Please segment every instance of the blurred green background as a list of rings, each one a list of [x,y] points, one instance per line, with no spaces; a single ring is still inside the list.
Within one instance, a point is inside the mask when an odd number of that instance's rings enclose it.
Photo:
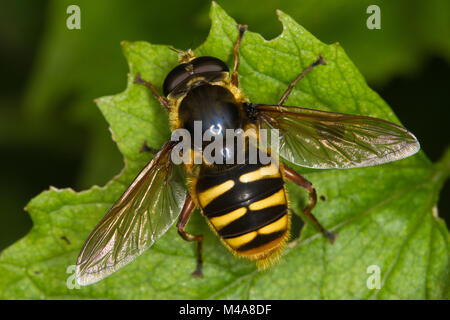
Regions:
[[[97,97],[114,94],[125,90],[128,67],[121,52],[120,41],[144,40],[157,44],[167,44],[182,49],[199,46],[208,34],[210,23],[208,15],[210,1],[186,1],[176,0],[154,1],[117,1],[9,0],[0,3],[0,68],[2,72],[0,91],[0,197],[2,206],[0,210],[0,250],[25,235],[33,224],[23,208],[30,199],[51,185],[60,188],[71,187],[78,191],[88,188],[94,184],[103,185],[121,170],[123,164],[122,157],[111,139],[107,124],[93,101]],[[240,23],[248,24],[251,31],[260,32],[267,40],[276,36],[282,31],[274,10],[280,9],[290,15],[313,34],[326,43],[340,42],[373,89],[385,99],[406,127],[417,136],[430,160],[437,161],[449,144],[450,104],[450,0],[419,1],[289,0],[259,1],[217,0],[219,4]],[[66,26],[67,6],[77,4],[81,9],[81,30],[68,30]],[[381,30],[370,30],[366,28],[367,6],[377,4],[381,9]],[[440,215],[450,222],[450,186],[448,181],[441,194],[439,205]]]

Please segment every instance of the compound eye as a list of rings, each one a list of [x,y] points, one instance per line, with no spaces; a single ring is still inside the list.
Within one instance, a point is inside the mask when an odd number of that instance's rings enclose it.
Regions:
[[[166,77],[163,86],[164,95],[166,96],[181,83],[187,79],[187,78],[193,73],[186,70],[187,64],[180,64],[171,71]]]
[[[213,72],[228,72],[229,70],[227,66],[224,62],[217,58],[208,56],[203,56],[195,59],[190,62],[193,66],[195,75],[196,74],[206,73]]]
[[[187,63],[181,64],[174,68],[167,76],[164,82],[163,87],[164,95],[167,96],[179,85],[185,81],[190,77],[194,75],[203,74],[211,74],[224,72],[228,72],[229,70],[226,64],[218,58],[206,56],[202,56],[204,57],[199,57]]]

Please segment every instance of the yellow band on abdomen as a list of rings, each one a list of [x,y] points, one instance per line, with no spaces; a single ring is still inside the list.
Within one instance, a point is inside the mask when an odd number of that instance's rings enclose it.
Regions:
[[[219,230],[232,222],[246,214],[247,210],[247,208],[246,207],[242,207],[240,208],[235,210],[224,215],[211,218],[210,217],[210,221],[214,226],[217,230]]]
[[[260,228],[258,231],[259,234],[269,234],[280,231],[285,230],[288,228],[288,215],[286,214],[277,220],[264,227]]]
[[[237,248],[251,241],[257,236],[257,232],[255,231],[253,231],[237,237],[224,239],[232,248]]]
[[[249,209],[254,211],[261,210],[268,207],[285,204],[286,202],[285,196],[284,189],[280,189],[279,191],[270,196],[266,198],[253,203],[249,205]]]
[[[260,168],[254,171],[244,174],[239,177],[240,182],[245,183],[251,182],[263,179],[270,178],[280,177],[279,167],[272,163],[272,164]]]
[[[234,187],[235,183],[233,180],[227,180],[227,181],[223,183],[206,190],[198,194],[198,198],[201,206],[206,207],[209,203],[222,194],[231,189]]]

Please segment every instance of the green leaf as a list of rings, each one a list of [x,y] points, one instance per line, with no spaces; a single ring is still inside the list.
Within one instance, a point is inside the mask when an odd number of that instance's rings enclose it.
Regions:
[[[370,299],[421,298],[438,299],[448,296],[449,278],[449,233],[443,221],[438,217],[436,203],[443,183],[450,173],[450,151],[434,166],[422,152],[405,160],[375,167],[346,170],[307,170],[298,168],[324,198],[313,211],[324,226],[340,234],[332,246],[313,227],[306,225],[299,238],[290,242],[280,262],[268,271],[258,272],[253,262],[238,259],[228,252],[209,228],[201,215],[196,211],[188,226],[188,232],[205,234],[204,257],[204,279],[197,279],[190,276],[195,266],[195,252],[193,244],[183,241],[173,227],[153,247],[131,264],[99,283],[79,289],[74,288],[73,266],[80,248],[92,229],[148,160],[148,155],[138,153],[144,139],[153,147],[160,147],[170,136],[167,115],[145,87],[133,84],[132,79],[137,72],[160,88],[165,75],[177,64],[177,55],[165,46],[152,45],[145,42],[123,43],[123,50],[130,67],[127,90],[119,94],[98,99],[98,105],[110,125],[113,137],[125,158],[125,169],[107,185],[77,193],[70,189],[59,190],[51,188],[34,198],[27,206],[34,223],[32,231],[24,238],[3,252],[0,257],[0,298],[52,299],[57,298],[148,299],[198,298],[277,299]],[[244,91],[253,102],[274,103],[297,74],[322,53],[328,64],[317,68],[299,83],[288,100],[288,104],[349,113],[369,115],[398,122],[388,105],[367,86],[362,76],[339,45],[325,45],[285,14],[278,12],[284,30],[280,36],[269,42],[253,32],[246,32],[241,49],[240,81]],[[197,55],[211,55],[222,59],[232,66],[232,49],[237,36],[236,23],[214,2],[211,10],[212,28],[205,43],[195,51]],[[292,209],[299,214],[307,201],[306,192],[288,184]],[[368,266],[379,266],[381,289],[368,289],[367,282],[369,277]]]
[[[265,35],[276,35],[280,28],[275,18],[267,14],[278,8],[288,13],[323,41],[338,41],[344,46],[354,62],[363,73],[369,83],[380,85],[389,81],[391,76],[408,76],[421,69],[421,63],[430,52],[450,61],[450,2],[445,0],[433,0],[425,2],[419,0],[405,1],[361,0],[357,1],[347,0],[335,1],[331,0],[273,1],[267,2],[262,6],[256,1],[227,0],[222,3],[230,14],[242,23],[247,24]],[[378,5],[381,12],[381,29],[370,30],[366,26],[366,21],[371,14],[365,13],[370,5]]]

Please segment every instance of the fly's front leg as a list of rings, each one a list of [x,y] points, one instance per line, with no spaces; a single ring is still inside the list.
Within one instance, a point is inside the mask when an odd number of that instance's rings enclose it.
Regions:
[[[238,25],[239,33],[233,52],[234,58],[234,66],[231,78],[231,83],[236,86],[240,85],[239,84],[238,76],[239,58],[239,49],[244,33],[247,29],[248,27],[245,25]]]
[[[155,85],[152,84],[152,83],[145,80],[141,77],[140,73],[137,73],[135,79],[134,78],[134,83],[141,84],[145,86],[150,89],[155,97],[160,103],[167,111],[170,111],[170,106],[168,100],[164,97],[159,94],[158,90]]]
[[[297,77],[289,86],[278,103],[278,105],[282,105],[287,99],[291,93],[296,84],[303,78],[314,68],[319,65],[325,65],[326,63],[322,56],[323,55],[319,55],[317,60],[306,68],[303,72],[298,75]]]
[[[196,235],[185,232],[185,227],[191,215],[195,208],[195,204],[190,195],[188,195],[180,215],[179,220],[177,224],[178,232],[183,239],[187,241],[197,241],[197,265],[196,269],[192,274],[192,276],[203,277],[202,271],[202,267],[203,261],[202,257],[203,235]]]
[[[284,166],[284,176],[288,179],[295,183],[299,186],[307,190],[309,194],[309,200],[307,206],[303,211],[304,215],[313,222],[317,229],[329,239],[330,243],[334,243],[335,239],[336,239],[337,235],[336,233],[332,233],[326,230],[319,222],[311,212],[315,205],[317,201],[317,197],[316,192],[311,183],[303,177],[293,169],[285,165]]]

